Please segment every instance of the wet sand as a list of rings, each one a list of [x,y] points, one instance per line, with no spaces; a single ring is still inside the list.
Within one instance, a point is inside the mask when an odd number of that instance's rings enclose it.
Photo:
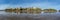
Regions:
[[[35,14],[19,14],[17,15],[16,13],[10,14],[12,13],[7,13],[5,14],[0,14],[0,20],[60,20],[60,14],[58,13],[47,13]]]
[[[18,15],[15,13],[8,12],[0,11],[0,20],[60,20],[60,13],[46,13],[34,14],[28,14],[22,13],[24,14],[18,14]]]

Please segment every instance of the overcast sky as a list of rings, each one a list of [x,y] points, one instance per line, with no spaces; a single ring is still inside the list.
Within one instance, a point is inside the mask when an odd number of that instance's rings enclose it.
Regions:
[[[60,8],[60,0],[0,0],[0,10],[2,10],[6,8],[12,8],[10,7],[14,8],[12,7],[16,8],[14,7],[21,7],[19,6],[24,7],[33,7],[31,6],[36,7],[38,7],[43,9],[50,8],[56,9],[59,10]]]

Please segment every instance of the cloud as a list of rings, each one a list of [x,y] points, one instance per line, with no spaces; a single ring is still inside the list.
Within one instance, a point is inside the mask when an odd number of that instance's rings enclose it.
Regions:
[[[7,8],[16,8],[18,6],[16,5],[5,4],[1,4],[0,6],[0,10],[3,10]]]
[[[59,6],[60,8],[60,0],[0,0],[0,9],[4,9],[8,7],[13,7],[13,8],[17,7],[21,7],[19,6],[24,7],[33,7],[31,6],[39,7],[43,9],[47,8],[51,8],[60,9]]]

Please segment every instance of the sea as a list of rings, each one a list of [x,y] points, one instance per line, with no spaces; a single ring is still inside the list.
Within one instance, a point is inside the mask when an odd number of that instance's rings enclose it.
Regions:
[[[10,12],[0,11],[0,20],[60,20],[60,12],[50,13],[42,13],[36,14],[24,13],[17,13],[19,14],[12,12]]]

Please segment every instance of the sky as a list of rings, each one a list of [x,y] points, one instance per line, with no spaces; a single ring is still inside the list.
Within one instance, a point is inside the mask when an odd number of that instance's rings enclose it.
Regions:
[[[51,8],[55,9],[60,10],[60,0],[0,0],[0,10],[3,10],[7,8],[11,8],[22,7],[24,8],[29,7],[38,7],[42,9]]]

